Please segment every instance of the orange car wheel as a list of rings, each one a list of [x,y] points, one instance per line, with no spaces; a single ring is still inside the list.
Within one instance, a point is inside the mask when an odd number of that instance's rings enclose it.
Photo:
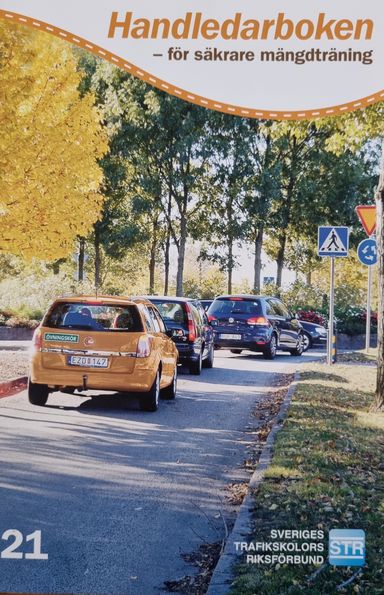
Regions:
[[[169,386],[162,390],[162,394],[161,395],[164,400],[174,400],[176,396],[177,388],[177,367],[175,367],[174,375],[173,378],[172,382]]]
[[[46,404],[48,398],[49,392],[48,386],[44,384],[34,384],[29,378],[28,387],[28,398],[30,403],[34,405],[43,406]]]
[[[160,392],[160,372],[158,369],[151,389],[148,392],[143,394],[140,399],[140,408],[144,411],[155,412],[158,408]]]

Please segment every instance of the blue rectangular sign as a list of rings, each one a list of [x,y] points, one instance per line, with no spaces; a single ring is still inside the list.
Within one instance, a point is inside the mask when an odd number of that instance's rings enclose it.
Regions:
[[[365,566],[365,533],[363,530],[353,529],[335,529],[330,531],[329,536],[329,564],[336,566]]]
[[[347,257],[349,249],[349,227],[341,227],[325,226],[318,228],[318,255],[321,257]]]

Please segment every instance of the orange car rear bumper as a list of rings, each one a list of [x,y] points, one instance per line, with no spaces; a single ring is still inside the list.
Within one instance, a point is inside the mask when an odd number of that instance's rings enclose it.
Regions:
[[[71,387],[85,387],[89,389],[102,390],[108,390],[126,392],[146,392],[150,390],[155,378],[156,370],[136,369],[133,373],[125,374],[114,374],[109,371],[94,370],[87,368],[57,370],[48,370],[40,366],[34,361],[31,371],[31,378],[32,382],[40,384],[46,384],[52,388]]]

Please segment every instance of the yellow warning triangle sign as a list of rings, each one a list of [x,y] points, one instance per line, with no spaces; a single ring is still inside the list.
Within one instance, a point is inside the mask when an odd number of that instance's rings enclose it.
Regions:
[[[376,205],[360,205],[356,207],[356,212],[368,236],[371,236],[375,232],[376,228]]]

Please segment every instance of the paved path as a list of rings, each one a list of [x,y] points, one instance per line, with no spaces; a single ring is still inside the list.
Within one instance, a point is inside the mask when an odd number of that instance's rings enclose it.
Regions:
[[[178,397],[175,402],[161,402],[159,412],[140,413],[136,399],[107,394],[91,398],[91,390],[85,397],[56,393],[51,395],[45,408],[29,405],[26,393],[0,401],[0,538],[7,529],[17,529],[27,536],[37,530],[42,530],[42,550],[50,555],[48,560],[0,559],[0,591],[97,595],[151,595],[163,593],[163,582],[195,572],[180,555],[196,550],[204,542],[217,542],[223,538],[224,531],[221,511],[229,521],[233,512],[224,501],[225,487],[229,482],[245,479],[241,464],[245,457],[246,439],[244,431],[250,420],[250,412],[263,397],[278,374],[289,372],[314,355],[297,358],[281,354],[273,363],[263,360],[261,356],[233,355],[226,351],[218,351],[214,370],[204,370],[201,377],[180,375]],[[18,550],[31,551],[32,545],[29,541]],[[0,551],[11,543],[0,540]]]
[[[31,341],[19,341],[3,340],[5,341],[0,341],[0,351],[28,351],[31,346]]]

